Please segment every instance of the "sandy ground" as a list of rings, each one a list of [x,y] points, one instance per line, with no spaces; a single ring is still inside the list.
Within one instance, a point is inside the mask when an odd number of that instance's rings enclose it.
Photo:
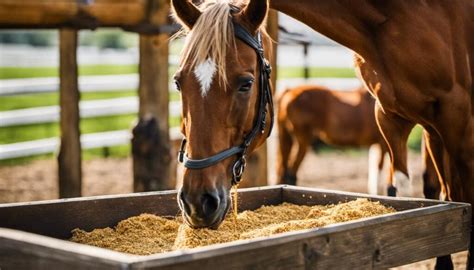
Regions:
[[[298,174],[299,185],[306,186],[357,192],[367,192],[367,157],[365,152],[359,153],[337,151],[318,155],[310,152],[306,157]],[[20,166],[0,167],[0,203],[53,199],[57,198],[58,189],[57,184],[57,166],[55,160],[40,160],[27,165]],[[83,169],[84,175],[83,192],[84,196],[127,193],[132,191],[131,159],[97,159],[84,162]],[[414,180],[414,190],[416,196],[422,196],[421,166],[420,156],[411,152],[409,158],[410,172]],[[397,269],[434,269],[434,260],[428,260],[414,264],[396,268]],[[456,269],[465,269],[466,252],[454,254]],[[380,191],[385,191],[384,183],[381,184]],[[274,173],[270,173],[270,177],[274,180]]]

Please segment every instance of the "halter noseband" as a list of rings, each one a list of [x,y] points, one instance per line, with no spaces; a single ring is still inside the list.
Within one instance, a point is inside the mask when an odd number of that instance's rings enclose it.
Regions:
[[[274,117],[272,94],[270,87],[270,78],[271,68],[270,64],[264,56],[264,52],[260,30],[254,38],[246,29],[239,24],[234,22],[233,24],[235,36],[256,51],[260,68],[259,73],[259,99],[258,110],[252,130],[244,138],[242,145],[232,147],[207,158],[197,160],[188,158],[185,152],[185,148],[187,140],[183,138],[178,156],[178,161],[183,164],[187,169],[201,169],[209,167],[218,163],[234,155],[238,156],[232,167],[232,185],[239,184],[246,165],[246,159],[247,149],[251,144],[259,133],[264,133],[266,126],[267,104],[269,108],[271,119],[269,132],[267,136],[270,136],[273,127]]]

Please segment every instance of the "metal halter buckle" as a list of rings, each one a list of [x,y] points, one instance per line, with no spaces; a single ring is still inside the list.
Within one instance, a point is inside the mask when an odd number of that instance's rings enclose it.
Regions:
[[[234,164],[232,170],[233,178],[232,180],[234,185],[239,183],[243,174],[244,170],[246,166],[246,159],[244,155],[242,155]]]
[[[265,57],[264,59],[264,65],[266,74],[270,77],[272,70],[272,68],[270,63]]]

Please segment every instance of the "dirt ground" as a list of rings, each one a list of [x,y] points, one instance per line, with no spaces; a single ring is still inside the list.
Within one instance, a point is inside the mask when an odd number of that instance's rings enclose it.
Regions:
[[[367,192],[367,157],[366,152],[348,152],[337,151],[323,154],[308,153],[298,174],[299,184],[305,186],[332,189],[355,192]],[[0,167],[0,203],[53,199],[57,198],[58,189],[57,184],[57,165],[55,160],[40,160],[21,166],[6,166]],[[97,159],[84,162],[83,169],[83,196],[127,193],[132,192],[131,159]],[[410,171],[414,184],[415,195],[422,197],[421,164],[420,155],[411,152],[409,156]],[[434,260],[428,260],[394,269],[434,269]],[[453,255],[456,269],[465,269],[466,251]],[[270,175],[271,183],[275,180],[275,175],[272,171]],[[385,190],[383,182],[379,191]],[[275,167],[270,163],[270,168]]]

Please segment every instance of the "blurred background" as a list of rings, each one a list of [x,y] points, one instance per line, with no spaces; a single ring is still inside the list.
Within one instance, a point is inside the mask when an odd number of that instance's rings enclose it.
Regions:
[[[57,157],[60,131],[58,122],[59,116],[59,55],[58,30],[0,30],[0,203],[58,198],[57,169]],[[139,35],[118,29],[100,28],[95,31],[81,30],[79,34],[77,55],[79,68],[80,108],[81,114],[80,129],[82,136],[83,183],[82,190],[83,195],[125,193],[133,191],[130,131],[137,119],[138,104],[137,89],[138,85]],[[301,84],[319,84],[335,89],[352,89],[360,85],[353,68],[353,57],[351,51],[316,33],[302,24],[284,15],[278,14],[279,26],[277,92]],[[367,166],[367,149],[344,149],[315,143],[312,151],[307,155],[299,172],[299,184],[343,190],[366,192]],[[411,171],[415,179],[420,179],[421,163],[419,156],[421,129],[416,126],[411,135],[409,141]],[[178,127],[180,110],[179,93],[175,91],[170,78],[169,111],[170,127]],[[268,171],[269,183],[274,183],[276,178],[275,170],[276,140],[274,135],[268,143]],[[169,43],[169,76],[173,74],[177,67],[182,40],[178,39]]]

